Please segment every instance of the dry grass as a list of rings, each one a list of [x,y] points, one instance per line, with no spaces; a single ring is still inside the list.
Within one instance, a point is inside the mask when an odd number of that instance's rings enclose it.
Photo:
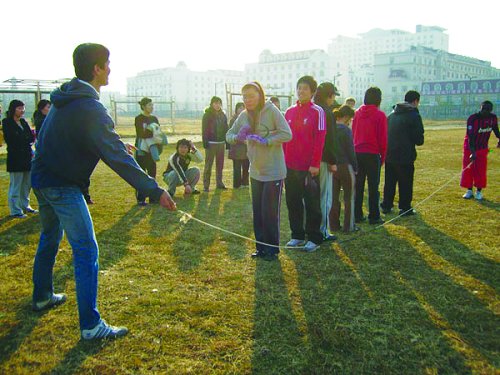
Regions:
[[[97,374],[140,373],[370,374],[379,373],[410,374],[420,373],[437,374],[498,373],[500,365],[498,332],[500,310],[498,293],[500,288],[498,223],[500,216],[500,153],[497,149],[489,157],[489,186],[484,192],[485,202],[463,201],[458,185],[463,130],[427,131],[426,144],[420,150],[416,166],[415,201],[419,201],[455,175],[455,180],[419,209],[419,216],[399,220],[377,231],[365,234],[371,227],[364,225],[356,240],[342,244],[324,245],[316,254],[282,251],[279,262],[271,263],[251,260],[252,244],[214,231],[191,221],[184,225],[179,222],[180,215],[155,207],[137,208],[132,189],[101,163],[92,178],[91,193],[96,203],[91,209],[100,246],[100,267],[99,307],[103,317],[113,324],[126,324],[130,329],[129,336],[112,342],[81,343],[79,337],[71,255],[67,242],[62,243],[55,271],[55,289],[69,294],[68,303],[43,314],[33,314],[30,309],[32,259],[36,249],[38,232],[38,217],[17,221],[9,220],[6,193],[9,176],[0,171],[0,373],[93,373]],[[229,189],[186,199],[177,195],[178,207],[200,218],[247,236],[253,235],[249,191]],[[282,242],[289,238],[286,208],[282,207]],[[226,162],[225,183],[231,185],[231,163]],[[158,171],[166,167],[164,156]],[[0,163],[4,169],[5,156],[0,156]]]

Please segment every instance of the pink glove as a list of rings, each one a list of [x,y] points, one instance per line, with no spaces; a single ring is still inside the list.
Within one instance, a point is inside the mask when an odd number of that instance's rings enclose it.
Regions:
[[[249,125],[243,125],[245,126],[241,127],[236,138],[236,140],[240,142],[244,142],[247,138],[251,131],[251,129]]]
[[[259,135],[255,134],[251,134],[247,136],[247,140],[256,142],[257,143],[264,145],[267,145],[268,142],[267,139]]]

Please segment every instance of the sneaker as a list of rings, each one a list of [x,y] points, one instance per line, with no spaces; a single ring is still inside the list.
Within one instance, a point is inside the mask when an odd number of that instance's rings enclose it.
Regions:
[[[67,298],[66,294],[53,294],[48,300],[40,302],[33,302],[32,309],[37,312],[49,309],[53,307],[64,303],[67,299]]]
[[[92,199],[88,198],[90,199],[86,199],[87,206],[88,205],[93,205],[95,203]]]
[[[481,200],[483,199],[482,192],[480,191],[476,191],[475,198],[477,200]]]
[[[205,188],[204,187],[203,192],[208,193],[209,192],[209,188]]]
[[[218,188],[216,189],[223,190],[227,190],[228,189],[225,185],[221,185],[216,187]]]
[[[10,215],[11,218],[20,219],[27,218],[27,215],[23,213],[18,213],[20,214],[16,214]]]
[[[306,242],[305,241],[305,240],[292,239],[285,245],[288,247],[295,247],[304,246]]]
[[[473,194],[472,190],[467,190],[465,194],[462,197],[465,199],[469,199],[473,198]]]
[[[313,252],[317,250],[320,246],[320,245],[313,243],[315,242],[309,241],[305,244],[304,249],[307,252]]]
[[[388,214],[392,212],[392,207],[390,208],[385,207],[383,204],[380,204],[380,208],[383,214]]]
[[[379,217],[379,218],[371,220],[369,222],[370,225],[374,225],[381,224],[385,223],[385,221]]]
[[[196,189],[193,189],[191,194],[195,195],[200,194],[200,191]]]
[[[138,204],[138,206],[147,206],[148,203],[144,201],[140,201],[136,204]]]
[[[399,215],[402,216],[412,216],[417,214],[417,211],[414,209],[403,209],[399,210]]]
[[[85,330],[81,330],[81,335],[82,339],[87,340],[99,339],[110,338],[110,339],[119,337],[124,336],[128,333],[128,329],[125,327],[117,327],[109,325],[102,319],[93,329]]]
[[[38,213],[38,210],[34,209],[33,208],[28,206],[25,210],[26,212],[27,213],[34,214]]]
[[[327,242],[331,241],[335,241],[337,238],[336,236],[331,234],[327,234],[326,236],[325,234],[323,240]]]

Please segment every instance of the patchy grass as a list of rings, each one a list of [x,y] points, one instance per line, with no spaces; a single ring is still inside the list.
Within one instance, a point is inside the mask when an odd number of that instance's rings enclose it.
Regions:
[[[43,314],[30,312],[32,262],[37,244],[39,225],[37,217],[16,221],[8,219],[7,197],[8,175],[2,171],[0,177],[0,373],[93,373],[97,374],[138,373],[372,374],[377,373],[412,374],[491,374],[499,372],[500,274],[499,269],[500,151],[495,149],[489,158],[489,186],[484,192],[485,202],[463,201],[458,183],[463,130],[427,131],[425,146],[421,147],[416,165],[415,202],[422,200],[455,175],[453,182],[418,209],[419,216],[398,220],[377,231],[366,233],[371,227],[364,224],[355,241],[322,246],[321,250],[311,254],[283,251],[278,262],[272,263],[251,260],[253,245],[191,221],[183,225],[179,221],[181,215],[167,212],[158,207],[137,208],[132,189],[103,164],[99,165],[92,179],[91,192],[96,204],[90,208],[100,246],[100,267],[99,306],[103,317],[111,323],[127,325],[131,332],[125,338],[110,342],[80,343],[70,247],[66,241],[62,243],[55,269],[55,288],[68,294],[68,303]],[[202,219],[247,236],[252,236],[252,220],[249,191],[228,189],[185,199],[180,195],[176,196],[178,207]],[[282,243],[289,238],[286,205],[282,206]],[[231,162],[226,161],[225,183],[231,187]],[[158,170],[164,170],[167,159],[163,157]],[[5,157],[1,155],[0,167],[4,169]]]

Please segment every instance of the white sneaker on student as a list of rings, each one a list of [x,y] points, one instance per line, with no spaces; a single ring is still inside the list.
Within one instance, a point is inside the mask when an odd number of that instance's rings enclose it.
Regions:
[[[476,191],[475,198],[477,200],[481,200],[483,199],[482,192],[480,191]]]
[[[307,252],[313,252],[317,250],[320,246],[321,245],[316,244],[311,241],[309,241],[305,244],[304,249]]]
[[[306,240],[292,239],[285,245],[288,247],[295,247],[304,246],[306,242],[304,241]]]
[[[82,330],[81,335],[82,339],[87,340],[99,339],[110,338],[115,338],[119,337],[124,336],[128,333],[128,329],[125,327],[117,327],[109,325],[102,319],[93,329],[86,330]]]
[[[467,190],[465,194],[463,196],[464,199],[469,199],[473,198],[474,194],[473,196],[473,191],[471,190]]]

